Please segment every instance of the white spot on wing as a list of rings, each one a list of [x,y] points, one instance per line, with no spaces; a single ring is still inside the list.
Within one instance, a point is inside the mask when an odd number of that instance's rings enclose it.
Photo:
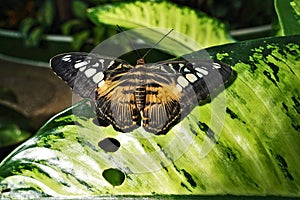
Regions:
[[[77,63],[74,65],[75,70],[76,69],[77,69],[84,66],[88,64],[88,62],[86,61],[82,61]]]
[[[96,68],[99,67],[99,63],[94,63],[96,64],[93,65],[91,66]]]
[[[189,72],[191,71],[187,68],[184,68],[184,72]]]
[[[187,85],[188,86],[189,83],[188,82],[183,76],[179,76],[177,79],[177,81],[184,89]]]
[[[196,73],[200,79],[201,78],[204,76],[200,73],[198,72]]]
[[[180,67],[184,67],[186,65],[182,63],[179,63],[179,64]]]
[[[103,80],[99,82],[97,86],[100,87],[102,87],[104,85],[105,81]]]
[[[108,68],[110,68],[115,62],[112,60],[107,67]]]
[[[187,76],[186,77],[188,80],[189,81],[192,83],[194,83],[197,79],[197,78],[194,74],[190,73],[185,75]]]
[[[213,67],[216,69],[220,69],[221,67],[222,66],[218,63],[213,63]]]
[[[79,71],[83,72],[86,68],[86,66],[84,67],[79,68]]]
[[[92,77],[94,78],[92,78],[95,83],[99,83],[104,77],[104,76],[103,72],[99,72]]]
[[[71,55],[69,54],[70,55],[65,55],[62,59],[63,61],[70,62],[71,60]]]
[[[177,89],[181,92],[182,92],[182,87],[178,84],[176,84]]]
[[[198,67],[194,69],[204,75],[207,75],[208,73],[209,72],[201,68]]]
[[[92,68],[87,69],[84,73],[85,73],[85,74],[88,78],[92,76],[96,73],[96,69]]]

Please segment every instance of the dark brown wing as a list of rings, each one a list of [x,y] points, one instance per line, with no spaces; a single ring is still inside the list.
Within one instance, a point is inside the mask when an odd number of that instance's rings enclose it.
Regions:
[[[225,83],[229,79],[232,74],[232,69],[228,66],[224,64],[215,62],[201,62],[197,61],[193,62],[183,61],[167,61],[158,63],[144,67],[148,67],[147,73],[145,73],[144,78],[147,82],[146,93],[146,102],[142,114],[143,126],[145,130],[157,134],[165,134],[184,117],[189,114],[192,109],[202,101],[204,100],[219,87]]]
[[[167,61],[161,62],[156,64],[162,71],[171,72],[176,80],[173,81],[177,82],[182,88],[184,93],[183,98],[186,95],[191,95],[191,88],[197,96],[199,102],[205,99],[218,88],[226,83],[232,75],[233,72],[230,66],[220,62],[210,61],[202,61],[196,60],[192,60],[184,61],[186,60],[172,61]]]
[[[101,56],[94,54],[82,52],[71,52],[69,53],[65,53],[54,56],[50,61],[50,65],[54,72],[66,82],[72,88],[74,92],[80,95],[81,97],[93,99],[95,98],[95,91],[99,84],[103,85],[102,84],[104,80],[108,78],[105,71],[115,71],[118,73],[123,73],[133,68],[128,63],[122,60],[114,58],[109,57]],[[109,73],[113,75],[113,73]]]
[[[50,64],[54,72],[60,77],[67,82],[74,92],[85,98],[89,98],[93,102],[95,102],[96,112],[99,119],[110,123],[117,129],[126,132],[130,131],[137,127],[137,123],[139,114],[133,100],[133,96],[128,93],[124,93],[124,91],[131,90],[130,85],[122,85],[125,79],[121,77],[133,68],[133,67],[123,60],[81,52],[72,52],[58,55],[51,59]]]
[[[124,132],[129,132],[140,126],[139,121],[140,121],[139,116],[139,111],[136,105],[134,97],[135,85],[129,80],[123,79],[116,81],[106,80],[104,86],[97,88],[96,94],[97,98],[97,110],[98,116],[104,119],[108,120],[109,123],[112,124],[115,129]]]
[[[180,98],[181,92],[174,88],[174,84],[168,85],[160,83],[161,84],[148,84],[146,87],[146,97],[145,106],[142,113],[142,124],[145,130],[152,133],[157,134],[162,134],[166,133],[169,129],[171,127],[179,122],[181,118],[181,111]]]

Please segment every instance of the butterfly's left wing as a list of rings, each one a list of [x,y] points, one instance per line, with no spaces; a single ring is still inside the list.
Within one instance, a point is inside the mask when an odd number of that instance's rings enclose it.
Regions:
[[[158,134],[165,134],[170,128],[176,124],[192,110],[200,102],[204,100],[219,87],[229,80],[232,74],[232,69],[227,65],[219,62],[187,61],[181,60],[183,61],[164,61],[148,67],[154,69],[150,72],[157,75],[150,80],[156,84],[148,85],[147,91],[149,91],[146,97],[146,105],[143,111],[143,117],[147,123],[143,124],[144,128],[149,131]]]
[[[117,129],[126,132],[133,130],[137,125],[138,112],[136,106],[133,102],[132,87],[130,88],[132,84],[125,81],[125,85],[122,83],[127,79],[121,78],[130,70],[134,68],[126,62],[119,59],[101,56],[95,54],[79,52],[73,52],[71,53],[66,53],[55,56],[51,59],[50,64],[54,72],[60,77],[67,82],[68,85],[72,88],[74,92],[85,98],[89,98],[95,105],[98,119],[103,120],[113,125],[115,129]],[[124,93],[124,88],[130,92]]]
[[[96,89],[97,112],[98,116],[103,116],[102,118],[106,119],[116,130],[123,132],[130,132],[140,126],[140,114],[135,102],[134,92],[135,92],[137,85],[135,81],[135,74],[130,72],[128,73],[114,73],[114,71],[111,71],[106,73],[111,74],[102,86]]]
[[[50,61],[50,65],[54,72],[66,82],[72,88],[74,92],[85,98],[95,98],[95,90],[98,84],[102,84],[106,77],[105,71],[108,70],[112,71],[112,70],[125,72],[131,69],[132,67],[124,61],[119,59],[108,57],[101,56],[94,54],[90,53],[78,52],[71,52],[69,53],[65,53],[54,56]],[[124,66],[122,68],[119,66]]]

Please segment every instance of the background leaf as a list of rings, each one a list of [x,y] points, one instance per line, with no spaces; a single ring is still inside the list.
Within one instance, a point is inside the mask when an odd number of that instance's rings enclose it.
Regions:
[[[63,24],[61,28],[62,32],[64,35],[68,35],[72,33],[72,29],[77,26],[81,25],[82,22],[81,21],[77,19],[72,19],[74,20],[70,20]]]
[[[28,38],[26,38],[25,43],[26,45],[31,46],[35,46],[39,44],[42,38],[44,29],[41,27],[34,27],[29,33]]]
[[[88,10],[88,17],[96,24],[108,24],[114,26],[119,25],[128,29],[142,27],[161,27],[169,30],[173,29],[192,38],[199,43],[201,47],[207,47],[231,42],[235,41],[230,36],[228,32],[226,32],[224,24],[207,16],[203,13],[191,9],[183,6],[179,7],[175,4],[164,2],[147,1],[143,2],[137,1],[132,3],[121,3],[92,8]]]
[[[52,25],[54,18],[55,13],[54,10],[55,10],[54,7],[52,0],[45,0],[41,8],[39,9],[40,15],[38,15],[38,19],[41,25],[45,27],[48,27]]]
[[[72,9],[75,16],[79,19],[85,20],[87,17],[87,10],[88,6],[85,2],[78,0],[74,0],[72,3]]]
[[[82,102],[56,116],[43,126],[35,136],[17,149],[0,164],[0,189],[2,197],[20,198],[47,196],[63,197],[70,196],[84,197],[98,195],[170,195],[216,195],[274,195],[300,197],[300,167],[299,158],[300,130],[299,113],[300,91],[299,87],[300,63],[300,35],[294,36],[262,39],[231,44],[207,49],[211,56],[231,65],[235,71],[235,78],[227,88],[209,103],[195,108],[187,117],[164,136],[144,138],[140,130],[136,130],[129,134],[115,132],[111,126],[99,127],[93,123],[94,114],[86,103]],[[213,104],[223,103],[219,97],[226,92],[226,115],[220,138],[217,138],[212,123],[220,123],[220,113],[211,114]],[[116,140],[121,144],[115,152],[106,152],[97,143],[109,137]],[[102,172],[116,170],[120,179],[111,179]],[[209,153],[203,156],[202,152],[205,141],[213,147]]]
[[[31,29],[37,24],[37,20],[33,18],[27,18],[23,20],[20,26],[20,30],[23,36],[26,37],[29,35]]]
[[[84,30],[79,32],[75,34],[74,33],[72,45],[75,50],[79,50],[82,46],[85,41],[87,40],[90,35],[90,31],[88,30]]]
[[[284,35],[289,35],[300,34],[300,1],[298,0],[275,0],[275,6],[279,21],[281,28],[281,34]]]

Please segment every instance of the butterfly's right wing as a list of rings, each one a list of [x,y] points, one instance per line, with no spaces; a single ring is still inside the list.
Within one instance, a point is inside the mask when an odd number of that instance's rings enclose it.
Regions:
[[[143,125],[147,131],[157,134],[164,134],[168,132],[172,126],[176,125],[179,121],[189,114],[192,109],[202,101],[206,100],[206,98],[212,94],[215,94],[222,85],[228,81],[232,74],[232,70],[231,67],[223,63],[194,60],[190,61],[180,60],[178,61],[163,61],[149,66],[150,70],[147,74],[155,74],[147,81],[153,85],[148,84],[147,88],[146,105],[143,111],[142,117],[145,122]]]
[[[121,78],[130,70],[134,68],[123,60],[101,56],[94,54],[79,52],[74,52],[72,53],[66,53],[55,56],[50,60],[50,64],[54,72],[60,77],[67,82],[68,85],[72,88],[74,92],[85,98],[88,98],[94,102],[97,108],[96,111],[98,118],[112,124],[114,128],[124,132],[130,131],[136,128],[137,120],[139,114],[133,100],[133,92],[125,93],[123,91],[125,87],[130,91],[134,90],[130,83],[123,82],[127,79]]]
[[[229,80],[233,73],[233,71],[231,67],[225,64],[220,62],[210,61],[204,61],[192,60],[188,61],[182,60],[184,61],[165,61],[156,64],[164,71],[175,71],[172,73],[178,76],[174,76],[176,85],[182,88],[182,92],[183,92],[181,97],[189,97],[194,94],[197,98],[198,102],[205,100],[208,96],[216,91],[219,87],[223,85]],[[182,102],[186,102],[183,99]]]

